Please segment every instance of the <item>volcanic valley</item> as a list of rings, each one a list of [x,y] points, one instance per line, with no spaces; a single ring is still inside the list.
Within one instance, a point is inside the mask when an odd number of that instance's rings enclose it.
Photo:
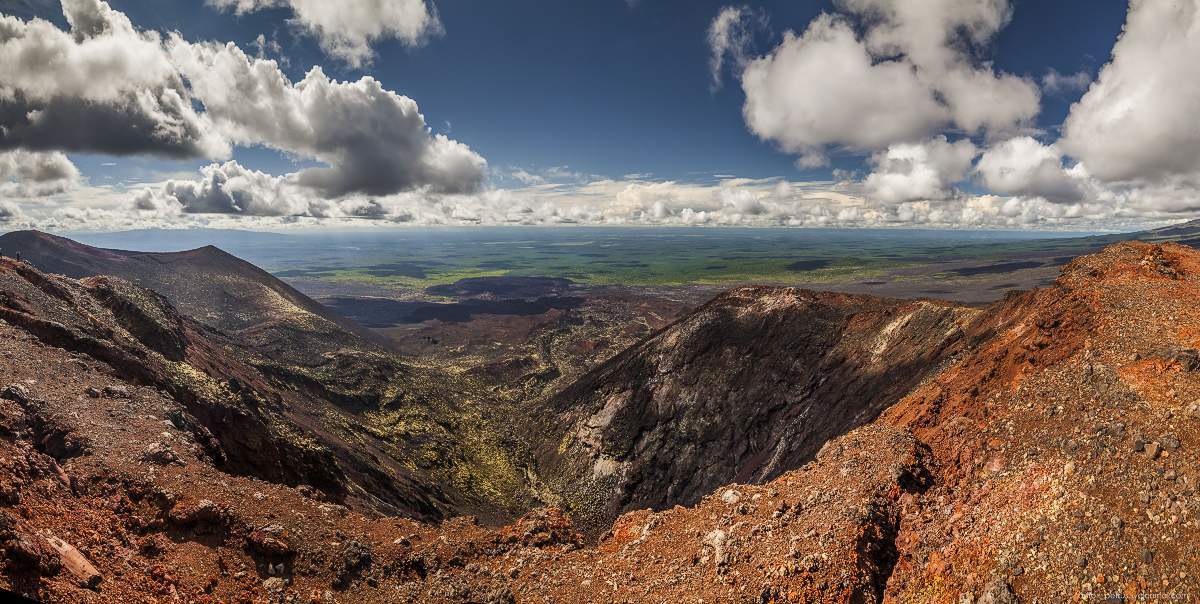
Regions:
[[[1193,225],[1167,235],[1132,236],[1065,262],[1047,285],[972,304],[771,286],[650,292],[613,287],[580,291],[561,278],[465,279],[433,293],[460,300],[452,308],[416,301],[313,298],[249,263],[211,246],[172,254],[101,249],[32,230],[1,235],[0,275],[0,588],[42,602],[965,602],[1186,601],[1200,594],[1200,306],[1200,259]]]

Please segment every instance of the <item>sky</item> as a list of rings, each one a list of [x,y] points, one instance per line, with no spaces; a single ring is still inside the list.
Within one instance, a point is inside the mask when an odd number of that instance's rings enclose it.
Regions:
[[[864,0],[749,2],[594,0],[588,2],[427,0],[0,0],[0,229],[111,230],[152,227],[317,228],[454,224],[786,226],[1064,229],[1131,229],[1191,219],[1200,211],[1200,1]]]

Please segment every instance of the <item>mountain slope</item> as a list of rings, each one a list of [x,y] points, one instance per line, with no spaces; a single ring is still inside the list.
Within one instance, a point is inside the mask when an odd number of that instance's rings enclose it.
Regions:
[[[101,275],[115,276],[158,292],[166,297],[184,314],[206,325],[237,336],[269,357],[312,358],[311,351],[325,351],[341,346],[387,347],[385,338],[342,317],[259,268],[211,246],[183,252],[163,253],[139,252],[95,248],[64,238],[36,231],[15,231],[0,236],[0,250],[11,256],[17,255],[42,271],[77,278]]]
[[[308,350],[309,362],[286,353],[283,361],[263,358],[261,349],[185,316],[165,297],[113,276],[90,277],[78,280],[42,273],[25,263],[0,257],[0,317],[47,345],[62,347],[110,366],[114,376],[135,385],[153,385],[183,404],[224,450],[214,458],[222,470],[292,485],[307,484],[323,492],[326,498],[366,511],[435,519],[466,513],[505,520],[529,508],[524,480],[492,415],[505,409],[487,398],[476,383],[410,365],[388,353],[366,346],[347,333],[347,346],[328,352]],[[301,340],[324,337],[326,323],[319,330],[301,333]]]
[[[622,511],[693,503],[717,487],[732,482],[764,482],[811,459],[825,442],[870,421],[966,345],[962,329],[979,311],[941,303],[911,302],[782,288],[752,287],[729,291],[646,341],[627,350],[556,395],[547,406],[546,430],[539,458],[543,479],[563,497],[563,503],[580,524],[605,528]]]
[[[888,592],[946,601],[960,590],[979,590],[984,582],[1006,582],[1023,600],[1057,601],[1116,593],[1128,600],[1154,593],[1178,594],[1197,593],[1200,564],[1193,547],[1200,533],[1196,495],[1200,457],[1200,362],[1200,316],[1194,302],[1200,290],[1200,252],[1175,244],[1124,243],[1068,264],[1054,287],[1011,297],[989,313],[1007,325],[970,356],[943,372],[883,414],[879,421],[909,431],[929,445],[940,466],[927,504],[908,518],[898,539],[911,545],[897,568]]]
[[[505,527],[488,527],[460,517],[437,524],[385,516],[353,502],[397,482],[359,480],[335,444],[305,422],[338,409],[310,407],[236,354],[236,343],[176,313],[154,294],[114,279],[71,281],[6,260],[0,262],[0,453],[0,585],[52,602],[187,600],[493,602],[532,601],[988,602],[1171,599],[1200,590],[1198,483],[1200,479],[1200,251],[1174,244],[1121,243],[1069,263],[1052,287],[1014,294],[983,310],[766,287],[734,290],[589,374],[529,422],[557,441],[539,451],[549,483],[605,513],[642,504],[663,508],[622,513],[593,544],[577,531],[596,532],[601,515],[569,517],[556,510],[536,510]],[[343,406],[366,405],[390,367],[363,362],[335,375]],[[337,467],[348,510],[320,492],[269,472],[273,468],[303,473]],[[380,427],[347,415],[341,436],[360,435],[364,459],[392,450]],[[413,390],[403,410],[454,385],[400,366]],[[104,578],[78,574],[58,540],[76,548]],[[450,480],[444,490],[419,489],[435,509],[464,492]],[[705,473],[723,473],[731,483],[701,493]],[[426,481],[432,474],[411,457],[401,464]],[[412,429],[411,415],[390,423],[397,432]],[[465,422],[445,428],[455,434],[480,429]],[[691,507],[657,502],[667,492]],[[473,395],[463,384],[451,399]]]
[[[284,388],[257,369],[237,346],[218,333],[178,314],[163,297],[113,277],[96,277],[78,281],[46,275],[24,264],[5,259],[0,260],[0,318],[46,345],[59,347],[108,366],[112,376],[133,386],[152,386],[171,396],[189,417],[178,421],[194,428],[194,435],[217,466],[227,471],[290,484],[310,484],[338,500],[363,500],[420,517],[439,517],[451,504],[432,484],[420,484],[411,472],[389,458],[372,454],[380,445],[346,441],[334,432],[323,430],[313,418],[338,413],[326,403]],[[379,482],[369,498],[355,492],[362,486]],[[80,385],[77,392],[82,395],[87,385]],[[390,486],[379,478],[389,475]]]
[[[418,545],[443,538],[470,572],[445,567],[421,580],[402,581],[400,589],[414,600],[437,601],[440,594],[462,593],[461,601],[479,600],[498,590],[522,600],[552,596],[563,601],[958,602],[1035,602],[1184,599],[1200,590],[1200,561],[1193,548],[1200,536],[1196,470],[1200,462],[1200,326],[1200,252],[1175,244],[1121,243],[1068,264],[1053,287],[1013,295],[976,315],[962,330],[974,343],[868,424],[825,444],[812,462],[760,486],[729,485],[691,506],[623,514],[595,547],[569,548],[570,526],[542,521],[544,539],[514,552],[489,553],[485,546],[529,525],[496,530],[451,524],[423,533],[413,555],[431,555],[440,549]]]

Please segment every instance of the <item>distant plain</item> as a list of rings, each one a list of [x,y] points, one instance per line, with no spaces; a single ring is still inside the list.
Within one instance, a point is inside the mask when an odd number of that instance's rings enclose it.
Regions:
[[[1073,256],[1090,251],[1114,237],[1083,233],[1016,231],[946,231],[886,229],[683,228],[528,227],[416,228],[223,236],[221,231],[197,231],[182,235],[168,232],[74,235],[83,241],[95,245],[167,252],[212,242],[319,296],[367,293],[399,298],[424,297],[427,289],[477,277],[561,277],[580,285],[673,287],[700,286],[729,287],[744,284],[779,284],[872,291],[881,295],[956,297],[972,303],[998,297],[990,288],[1008,283],[1025,288],[1042,282]]]

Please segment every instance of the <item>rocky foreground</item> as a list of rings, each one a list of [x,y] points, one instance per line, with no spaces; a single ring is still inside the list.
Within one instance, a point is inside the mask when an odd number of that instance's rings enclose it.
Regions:
[[[300,439],[262,428],[276,458],[265,470],[252,457],[199,402],[225,400],[228,421],[252,422],[270,414],[204,374],[177,376],[195,365],[169,359],[155,332],[135,329],[102,303],[103,281],[75,285],[10,261],[0,262],[0,359],[0,539],[4,553],[0,586],[49,602],[266,601],[361,602],[612,602],[1052,602],[1113,597],[1187,600],[1200,596],[1200,499],[1196,492],[1200,469],[1200,253],[1181,245],[1125,243],[1071,262],[1053,287],[1014,295],[982,311],[907,307],[902,311],[932,313],[917,324],[943,326],[926,354],[903,358],[933,363],[886,403],[878,416],[820,446],[814,460],[758,485],[727,484],[688,507],[625,512],[597,539],[585,538],[565,513],[539,509],[504,527],[486,527],[464,517],[435,524],[350,510],[311,486],[285,487],[288,456],[316,467],[322,458]],[[879,316],[879,338],[836,349],[869,353],[914,333]],[[868,379],[898,380],[878,358],[858,365],[860,392],[875,393]],[[644,344],[659,360],[685,357],[660,338]],[[632,501],[656,501],[642,480],[622,480],[636,486]],[[772,450],[784,450],[793,433],[766,433]],[[645,458],[613,460],[646,475]],[[632,396],[649,410],[666,404],[652,396]],[[617,358],[645,369],[671,365]],[[179,357],[199,365],[205,356],[193,350]],[[776,380],[787,365],[770,365]],[[755,468],[772,466],[749,455]]]

